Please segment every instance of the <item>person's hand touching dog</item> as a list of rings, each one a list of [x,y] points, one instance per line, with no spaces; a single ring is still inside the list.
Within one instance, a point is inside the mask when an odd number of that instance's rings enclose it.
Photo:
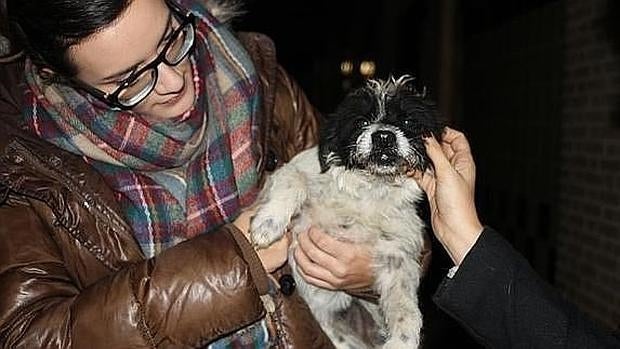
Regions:
[[[475,205],[475,182],[476,172],[475,165],[468,141],[462,132],[446,128],[439,142],[432,136],[425,139],[426,151],[433,164],[433,168],[422,173],[418,171],[410,173],[427,195],[430,206],[432,227],[436,236],[448,253],[455,264],[459,265],[480,235],[483,229],[478,217]]]

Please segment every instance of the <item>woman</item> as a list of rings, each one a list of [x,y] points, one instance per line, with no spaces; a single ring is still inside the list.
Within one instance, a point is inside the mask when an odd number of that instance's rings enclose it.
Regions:
[[[248,214],[239,214],[253,202],[264,174],[315,142],[317,115],[295,83],[276,64],[272,42],[258,34],[233,34],[199,2],[158,0],[33,1],[3,0],[0,4],[11,20],[12,52],[17,42],[23,43],[28,58],[0,66],[0,116],[0,286],[0,347],[74,347],[78,348],[189,347],[266,347],[270,334],[263,321],[264,309],[252,276],[258,273],[242,242],[236,243],[231,234],[247,229]],[[359,258],[351,258],[360,270],[340,269],[341,273],[317,277],[333,287],[354,288],[371,285],[367,253],[356,247]],[[313,320],[305,318],[290,322],[303,325],[290,329],[296,348],[330,347]],[[273,271],[286,260],[287,240],[260,254],[266,270]],[[332,259],[326,266],[311,260],[318,274],[346,264]],[[321,247],[308,242],[307,249]]]

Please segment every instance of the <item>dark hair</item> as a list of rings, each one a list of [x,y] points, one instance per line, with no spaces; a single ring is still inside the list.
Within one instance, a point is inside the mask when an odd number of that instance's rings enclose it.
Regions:
[[[0,0],[0,2],[6,1],[8,16],[12,24],[13,38],[17,38],[32,60],[40,67],[47,67],[66,77],[74,77],[77,73],[76,68],[68,54],[68,49],[113,23],[126,9],[133,0]]]
[[[8,57],[12,56],[15,52],[16,45],[12,42],[12,38],[10,29],[10,25],[8,19],[6,5],[7,7],[6,0],[0,0],[0,63],[12,61]]]

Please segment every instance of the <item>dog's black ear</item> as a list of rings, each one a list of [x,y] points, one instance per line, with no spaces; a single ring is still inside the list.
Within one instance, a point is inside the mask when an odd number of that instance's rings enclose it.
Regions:
[[[436,102],[427,100],[425,98],[424,102],[428,111],[429,117],[430,122],[428,128],[428,132],[434,136],[440,142],[443,136],[445,129],[448,125],[448,121],[439,112]]]
[[[433,136],[439,143],[442,140],[445,132],[445,129],[448,125],[447,121],[440,115],[438,110],[437,105],[434,101],[427,100],[423,100],[427,110],[429,123],[424,131],[424,136]],[[419,170],[423,171],[429,168],[433,168],[433,164],[426,152],[423,152],[424,158],[423,162],[425,166]]]
[[[319,160],[321,173],[325,173],[332,165],[341,165],[341,159],[337,152],[338,146],[338,124],[336,115],[330,114],[332,115],[327,115],[320,127],[319,146]]]

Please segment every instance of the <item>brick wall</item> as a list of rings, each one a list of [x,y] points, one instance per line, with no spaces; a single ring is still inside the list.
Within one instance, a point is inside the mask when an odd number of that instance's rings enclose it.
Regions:
[[[610,19],[620,19],[612,13],[614,0],[566,0],[565,51],[563,93],[560,183],[557,242],[557,285],[571,299],[594,318],[616,328],[620,327],[620,125],[617,121],[620,109],[620,53],[615,45],[620,38],[620,31],[614,32],[613,27],[609,28]]]

